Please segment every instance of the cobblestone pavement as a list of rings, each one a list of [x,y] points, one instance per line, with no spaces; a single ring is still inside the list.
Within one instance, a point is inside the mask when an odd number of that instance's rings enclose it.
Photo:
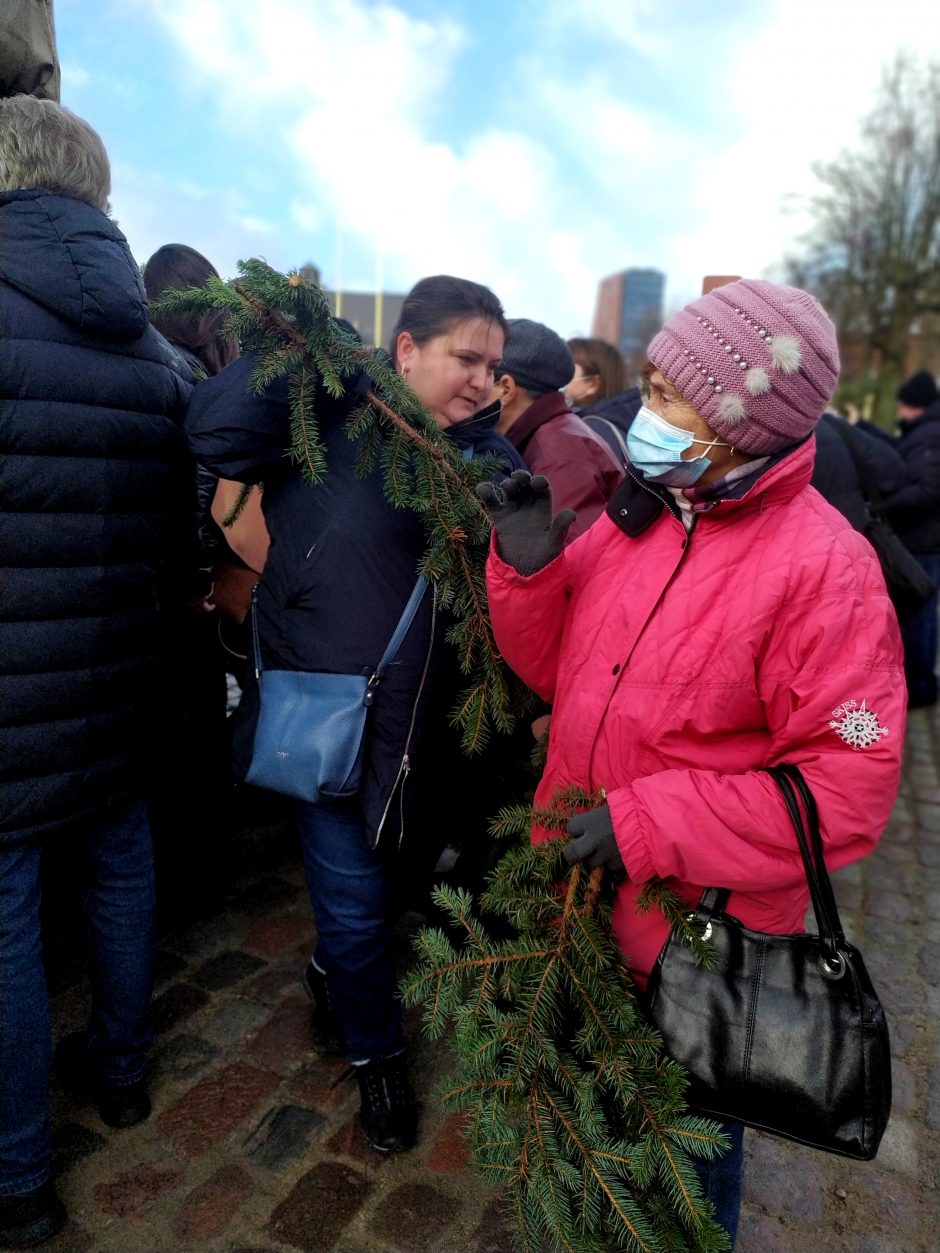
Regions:
[[[353,1081],[331,1086],[346,1063],[318,1058],[310,1049],[309,1010],[298,979],[311,947],[312,926],[298,858],[284,828],[247,808],[227,860],[234,875],[219,899],[162,934],[154,1014],[157,1037],[152,1069],[153,1116],[128,1132],[110,1131],[92,1109],[54,1089],[60,1191],[71,1216],[65,1232],[47,1247],[51,1253],[181,1253],[195,1249],[231,1253],[421,1253],[508,1253],[511,1243],[492,1194],[468,1167],[457,1121],[442,1112],[433,1095],[449,1064],[446,1046],[424,1043],[412,1018],[415,1072],[424,1102],[421,1143],[415,1152],[384,1159],[367,1150],[356,1129],[357,1093]],[[903,788],[885,837],[873,857],[838,874],[837,889],[849,933],[860,946],[889,1013],[894,1051],[894,1113],[877,1162],[857,1164],[749,1133],[740,1253],[936,1253],[940,1246],[937,1152],[940,1123],[940,713],[917,711],[910,716]],[[64,943],[61,917],[49,942],[56,1035],[83,1025],[87,990],[73,959],[75,930]]]

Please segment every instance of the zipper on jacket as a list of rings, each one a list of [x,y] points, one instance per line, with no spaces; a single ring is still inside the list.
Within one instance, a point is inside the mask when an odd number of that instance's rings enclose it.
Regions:
[[[403,796],[404,785],[410,772],[410,763],[409,750],[414,731],[418,708],[425,684],[429,668],[435,633],[437,586],[435,582],[432,591],[432,614],[427,651],[419,685],[413,706],[402,759],[378,827],[374,848],[378,847],[389,811],[396,792],[401,784],[400,797],[401,828],[399,843],[400,848],[402,842],[404,817]]]

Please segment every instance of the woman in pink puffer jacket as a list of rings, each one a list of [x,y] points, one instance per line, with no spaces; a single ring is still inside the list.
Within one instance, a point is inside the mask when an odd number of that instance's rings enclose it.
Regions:
[[[816,799],[830,869],[869,854],[888,820],[899,782],[906,699],[899,630],[876,555],[869,545],[810,485],[815,449],[813,430],[836,384],[839,362],[834,326],[817,302],[804,292],[762,281],[740,281],[714,290],[670,319],[648,348],[650,397],[630,428],[628,477],[594,526],[565,549],[570,510],[552,519],[548,485],[521,472],[499,485],[479,488],[496,528],[487,574],[495,637],[507,662],[553,708],[547,764],[535,801],[544,807],[563,786],[606,792],[606,804],[570,821],[568,858],[627,871],[614,906],[613,925],[637,983],[643,986],[669,931],[658,912],[636,913],[636,896],[651,876],[663,877],[691,905],[708,885],[732,889],[727,911],[752,929],[783,933],[802,930],[808,900],[806,881],[790,818],[766,766],[789,761],[799,766]],[[737,1170],[737,1195],[719,1203],[719,1218],[734,1232],[740,1188],[740,1133],[726,1164]]]

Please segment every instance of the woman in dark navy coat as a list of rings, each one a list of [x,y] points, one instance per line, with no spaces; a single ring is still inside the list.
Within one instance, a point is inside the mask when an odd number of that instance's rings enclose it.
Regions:
[[[264,483],[263,508],[272,544],[257,592],[256,614],[265,667],[353,674],[377,664],[412,592],[426,539],[420,520],[410,511],[393,508],[386,499],[380,469],[362,479],[356,472],[357,445],[347,437],[343,421],[358,404],[364,376],[338,401],[323,396],[318,418],[329,470],[321,484],[311,488],[285,453],[290,444],[289,408],[283,380],[258,397],[246,388],[254,363],[249,355],[196,388],[186,424],[197,462],[224,478]],[[392,862],[408,826],[408,813],[422,789],[422,735],[438,676],[437,654],[447,648],[433,594],[427,595],[378,693],[371,713],[360,790],[355,798],[328,804],[295,803],[294,809],[318,934],[317,949],[306,980],[322,1011],[328,997],[361,1085],[361,1122],[369,1144],[381,1153],[409,1148],[416,1139],[417,1112],[407,1075],[392,948]],[[500,451],[507,469],[522,467],[517,455],[495,430],[499,406],[483,410],[504,345],[505,325],[501,304],[486,287],[448,275],[421,280],[405,300],[392,347],[394,364],[447,435],[469,453]],[[249,716],[253,703],[250,691],[242,701]]]

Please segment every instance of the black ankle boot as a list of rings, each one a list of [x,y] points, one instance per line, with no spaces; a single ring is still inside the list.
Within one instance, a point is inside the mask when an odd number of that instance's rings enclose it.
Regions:
[[[382,1153],[398,1152],[413,1147],[417,1138],[418,1109],[409,1081],[405,1054],[401,1053],[393,1057],[379,1059],[354,1067],[361,1094],[360,1120],[365,1137],[371,1148]]]
[[[86,1034],[79,1032],[66,1035],[56,1047],[53,1066],[64,1085],[89,1097],[97,1103],[100,1117],[108,1126],[119,1129],[129,1128],[145,1120],[151,1112],[151,1104],[145,1080],[123,1085],[105,1081],[95,1075],[87,1054]]]
[[[312,1003],[312,1024],[315,1044],[322,1053],[331,1056],[345,1056],[347,1052],[347,1042],[340,1022],[332,1007],[325,974],[317,968],[311,960],[306,966],[302,979],[303,987]]]
[[[55,1235],[65,1224],[66,1212],[49,1181],[35,1189],[20,1195],[0,1196],[0,1247],[25,1248],[40,1244]]]

